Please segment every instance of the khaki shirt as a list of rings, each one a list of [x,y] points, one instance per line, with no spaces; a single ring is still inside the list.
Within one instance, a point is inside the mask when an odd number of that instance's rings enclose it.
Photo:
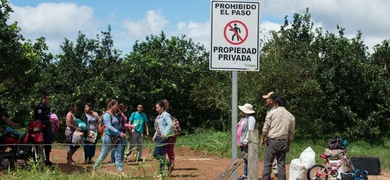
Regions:
[[[290,112],[285,109],[285,107],[278,107],[278,108],[271,111],[267,114],[263,128],[262,132],[267,132],[267,136],[268,138],[279,139],[289,139],[290,142],[293,138],[295,133],[295,118]]]

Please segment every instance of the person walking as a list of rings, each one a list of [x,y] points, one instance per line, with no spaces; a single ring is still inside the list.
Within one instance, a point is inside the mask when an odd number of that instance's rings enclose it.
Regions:
[[[166,147],[169,143],[170,141],[170,137],[174,135],[173,128],[173,124],[171,115],[167,112],[166,113],[166,108],[163,100],[160,100],[156,102],[155,108],[158,114],[156,118],[154,123],[155,133],[152,139],[153,142],[155,142],[155,146],[153,154],[153,157],[157,159],[159,162],[159,173],[158,177],[159,179],[163,179],[165,175],[164,174],[165,170],[164,169],[165,165],[168,165],[165,158],[166,151]]]
[[[104,134],[102,138],[102,148],[101,153],[97,159],[93,167],[92,175],[95,175],[98,168],[107,156],[112,149],[116,149],[121,146],[118,146],[114,147],[114,143],[113,141],[118,138],[124,139],[126,136],[123,132],[119,130],[119,127],[121,123],[117,118],[116,113],[117,115],[118,109],[118,101],[115,99],[109,99],[107,102],[107,109],[108,109],[102,116],[103,122],[105,126],[104,133]],[[115,164],[118,170],[122,176],[126,176],[123,170],[123,165],[120,150],[116,150],[118,151],[115,151]]]
[[[265,147],[264,151],[262,180],[270,180],[271,171],[272,163],[275,157],[276,157],[278,165],[278,180],[285,180],[286,176],[285,163],[286,155],[289,151],[295,132],[295,118],[290,112],[286,110],[286,99],[281,97],[276,97],[275,102],[275,109],[269,112],[266,117],[264,125],[262,130],[261,145]]]
[[[84,106],[84,112],[82,116],[81,115],[81,120],[82,120],[86,123],[87,127],[87,131],[85,135],[83,136],[85,137],[84,144],[84,164],[93,164],[92,158],[94,157],[96,149],[96,139],[92,142],[87,140],[87,137],[91,134],[97,134],[98,130],[98,127],[100,123],[100,118],[97,112],[93,111],[93,107],[91,103],[86,103]]]
[[[274,104],[275,104],[274,102],[276,98],[277,97],[278,97],[274,92],[270,92],[266,95],[263,95],[264,100],[265,98],[267,108],[267,112],[266,115],[271,111],[274,109]],[[275,176],[276,178],[278,175],[278,170],[277,159],[275,158],[272,164],[272,172]]]
[[[51,124],[56,122],[52,120],[50,120],[50,115],[51,109],[49,103],[50,105],[50,96],[46,94],[45,94],[41,96],[41,101],[36,107],[34,111],[34,120],[40,120],[44,126],[42,131],[43,135],[45,155],[45,164],[48,166],[52,166],[53,164],[50,160],[50,155],[52,147],[51,145],[54,140],[54,131],[53,133]]]
[[[177,140],[178,135],[174,134],[174,135],[170,137],[170,141],[166,148],[166,153],[168,157],[169,162],[168,165],[168,172],[169,174],[173,171],[175,163],[175,158],[174,147]],[[179,127],[180,129],[179,123],[176,118],[172,116],[172,110],[169,104],[168,100],[164,99],[164,103],[166,110],[169,114],[171,114],[172,119],[173,123],[173,129],[177,127]]]
[[[67,159],[67,164],[70,165],[76,165],[75,161],[73,160],[73,156],[80,146],[72,143],[73,134],[77,131],[76,130],[81,133],[81,129],[77,127],[77,124],[75,114],[77,111],[77,107],[76,103],[71,103],[69,109],[68,113],[66,115],[66,126],[67,126],[65,130],[66,140],[68,144]]]
[[[142,149],[144,128],[146,131],[146,136],[149,136],[148,119],[147,115],[143,112],[144,108],[143,104],[139,103],[137,106],[137,111],[133,112],[130,117],[129,121],[134,127],[131,134],[128,150],[126,153],[126,158],[125,158],[127,161],[127,157],[132,153],[134,147],[137,146],[136,162],[137,161],[142,161]]]
[[[249,131],[255,129],[256,120],[254,116],[255,110],[254,112],[253,107],[251,104],[247,103],[242,106],[238,106],[242,113],[242,117],[240,121],[238,122],[237,127],[236,141],[241,150],[241,152],[245,152],[248,153],[248,143]],[[243,175],[238,179],[242,180],[247,179],[248,173],[248,161],[247,156],[244,160],[244,170]]]
[[[109,165],[115,165],[115,154],[118,150],[121,155],[121,160],[123,163],[124,159],[124,152],[126,145],[126,140],[127,134],[126,137],[120,139],[120,142],[117,148],[112,149],[111,154],[111,160],[109,163]],[[127,117],[123,114],[122,110],[123,108],[123,103],[120,103],[118,106],[118,110],[115,115],[119,122],[118,130],[126,134],[126,130],[125,130],[124,126],[128,120],[127,121]]]

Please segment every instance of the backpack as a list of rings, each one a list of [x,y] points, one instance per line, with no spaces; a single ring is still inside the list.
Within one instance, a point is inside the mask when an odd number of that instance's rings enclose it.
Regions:
[[[103,122],[103,117],[104,113],[102,116],[102,121],[99,127],[99,132],[103,137],[104,135],[105,126]],[[112,115],[110,115],[110,120],[112,124]]]
[[[181,131],[181,128],[179,122],[176,117],[173,117],[172,122],[173,120],[173,129],[175,136],[176,136],[180,135]]]
[[[335,149],[344,149],[346,148],[348,144],[345,138],[341,137],[337,137],[339,138],[333,138],[329,139],[328,144],[328,148],[332,150]]]

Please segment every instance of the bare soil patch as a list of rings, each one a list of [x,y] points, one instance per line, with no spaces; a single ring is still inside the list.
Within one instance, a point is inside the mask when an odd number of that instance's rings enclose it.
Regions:
[[[230,158],[221,158],[211,155],[206,155],[201,152],[191,150],[186,146],[184,146],[175,148],[176,160],[175,167],[169,179],[214,179],[230,165],[232,161]],[[84,164],[83,149],[81,148],[74,154],[74,159],[77,163],[77,165],[66,165],[66,148],[53,148],[52,155],[52,160],[58,167],[61,171],[68,174],[76,172],[83,174],[84,173],[92,173],[92,164]],[[158,161],[152,158],[150,150],[144,150],[143,155],[146,161],[138,162],[131,161],[124,164],[124,169],[127,175],[132,179],[136,179],[140,177],[148,177],[152,178],[156,173],[158,165]],[[117,167],[108,165],[109,157],[107,157],[99,169],[97,174],[104,174],[110,176],[116,177],[117,171]],[[390,180],[390,170],[382,170],[382,175],[378,176],[370,176],[369,179],[376,180]],[[237,176],[239,177],[243,171],[243,165],[240,165],[237,170]],[[261,176],[263,162],[259,162],[259,168],[258,175]],[[97,147],[96,155],[93,160],[95,160],[99,156],[101,147]],[[289,164],[285,169],[289,170]]]

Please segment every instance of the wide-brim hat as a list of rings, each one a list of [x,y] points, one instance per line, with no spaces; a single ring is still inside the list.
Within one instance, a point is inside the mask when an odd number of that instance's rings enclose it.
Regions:
[[[247,103],[242,106],[238,106],[240,110],[246,114],[252,114],[256,112],[253,110],[253,106],[251,104]]]
[[[271,98],[270,97],[271,95],[275,93],[273,92],[269,92],[268,94],[261,96],[265,99]]]

